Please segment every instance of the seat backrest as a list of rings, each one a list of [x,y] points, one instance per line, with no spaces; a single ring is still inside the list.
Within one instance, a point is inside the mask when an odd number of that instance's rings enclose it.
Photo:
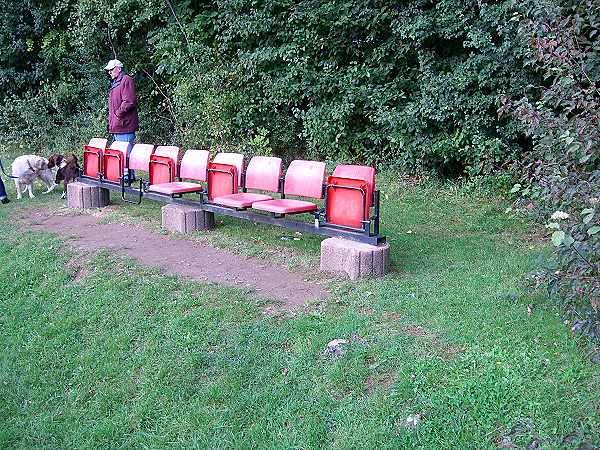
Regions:
[[[191,179],[201,181],[207,181],[207,170],[210,152],[207,150],[199,150],[191,149],[186,151],[182,159],[180,169],[180,178]]]
[[[168,157],[174,160],[177,165],[179,163],[180,155],[180,148],[177,146],[157,146],[154,152],[155,155],[159,156]]]
[[[326,212],[326,219],[328,223],[365,230],[363,221],[368,220],[369,216],[369,190],[368,183],[362,180],[342,177],[330,176],[327,183],[327,192],[325,208]]]
[[[208,198],[211,202],[216,197],[238,193],[239,186],[238,181],[239,179],[237,167],[233,165],[210,162],[208,165],[208,174],[207,178],[208,188]]]
[[[286,172],[285,178],[284,191],[285,195],[291,195],[315,198],[322,198],[326,166],[324,162],[300,160],[293,160],[290,164]]]
[[[149,185],[168,183],[175,181],[177,167],[176,162],[171,157],[161,156],[154,154],[150,156],[149,171]]]
[[[113,141],[109,147],[109,149],[118,151],[122,153],[125,158],[127,155],[127,150],[129,149],[130,143],[126,141]]]
[[[151,173],[154,173],[154,181],[150,175],[149,180],[150,184],[157,184],[169,182],[173,182],[178,175],[178,168],[180,152],[180,148],[177,146],[157,146],[151,158],[151,169],[153,160],[159,162],[154,166],[154,171],[150,170]],[[168,165],[168,172],[163,173],[167,159],[170,159],[173,163]],[[168,175],[169,180],[165,181]],[[155,157],[161,157],[156,160]]]
[[[129,158],[129,169],[149,171],[149,164],[150,158],[154,151],[154,145],[150,144],[135,144],[132,149]]]
[[[249,189],[266,190],[264,191],[278,192],[279,188],[279,179],[281,178],[282,168],[282,162],[281,158],[260,156],[254,156],[250,161],[246,170],[245,187]]]
[[[334,170],[332,176],[350,179],[361,180],[367,183],[368,190],[367,191],[367,208],[370,208],[372,201],[372,194],[375,189],[375,180],[376,170],[372,167],[360,165],[338,165]]]
[[[104,138],[91,138],[88,144],[89,147],[99,148],[103,150],[107,147],[108,140]]]
[[[125,154],[121,148],[107,148],[104,153],[103,158],[104,178],[109,181],[119,182],[121,177],[124,175],[124,171],[126,164]]]
[[[222,152],[217,154],[213,160],[214,163],[231,165],[236,167],[237,171],[238,179],[238,185],[242,185],[242,176],[243,172],[244,156],[243,154],[235,153]]]
[[[105,147],[97,147],[90,145],[86,145],[88,146],[84,146],[83,159],[83,172],[85,176],[96,178],[99,178],[102,171],[103,155],[104,150],[105,152]],[[90,142],[94,141],[92,139]]]

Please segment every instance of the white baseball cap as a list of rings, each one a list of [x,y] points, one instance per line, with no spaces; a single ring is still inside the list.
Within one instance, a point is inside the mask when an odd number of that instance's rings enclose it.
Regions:
[[[112,59],[114,60],[110,60],[104,68],[105,71],[107,71],[111,70],[116,67],[123,67],[123,63],[116,59]]]

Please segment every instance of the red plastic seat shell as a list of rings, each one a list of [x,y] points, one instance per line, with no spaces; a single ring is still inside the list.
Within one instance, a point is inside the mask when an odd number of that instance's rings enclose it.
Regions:
[[[150,158],[149,175],[149,184],[151,185],[167,183],[171,183],[175,179],[176,173],[176,162],[170,157],[154,155]]]
[[[239,193],[217,197],[212,200],[214,203],[225,206],[235,208],[247,208],[251,207],[254,203],[259,202],[271,200],[273,199],[272,197],[267,195],[254,193]]]
[[[327,189],[326,216],[328,223],[355,228],[363,228],[362,219],[368,219],[369,207],[369,187],[367,182],[360,180],[330,176],[328,180]]]
[[[325,174],[326,166],[324,162],[300,160],[293,160],[290,164],[286,172],[285,178],[284,193],[287,195],[292,195],[304,197],[318,198],[322,198],[322,194],[323,184],[325,180]]]
[[[119,148],[109,148],[105,150],[103,158],[104,178],[109,181],[115,182],[119,182],[124,173],[126,162],[125,153]]]
[[[334,170],[332,176],[336,177],[340,177],[348,179],[362,180],[366,182],[368,186],[367,197],[367,211],[365,217],[368,217],[368,208],[370,208],[372,203],[372,194],[375,189],[375,178],[376,172],[373,167],[360,165],[338,165]]]
[[[129,147],[129,142],[125,141],[113,141],[109,147],[108,148],[108,149],[120,152],[125,158],[127,155],[127,151]]]
[[[248,189],[253,189],[274,192],[278,192],[279,188],[279,181],[281,177],[282,169],[281,170],[282,162],[281,158],[260,156],[255,156],[250,161],[246,170],[245,187]]]
[[[99,178],[99,173],[102,172],[102,164],[104,148],[96,147],[89,145],[84,147],[83,160],[83,167],[84,175],[90,177]]]
[[[244,155],[239,153],[220,152],[216,155],[213,161],[213,163],[228,165],[234,166],[236,168],[238,177],[238,186],[242,184],[242,177],[244,165]]]
[[[238,185],[239,179],[237,167],[232,165],[210,162],[208,166],[208,175],[207,179],[208,189],[208,198],[211,202],[215,198],[238,193]]]
[[[207,181],[207,174],[208,162],[210,153],[206,150],[199,150],[189,149],[184,155],[181,162],[180,171],[180,177],[183,178],[201,181]]]
[[[252,208],[255,209],[278,214],[288,214],[313,211],[317,209],[317,205],[313,203],[305,201],[289,199],[276,199],[273,200],[257,202],[252,204]]]
[[[89,147],[99,148],[103,150],[107,147],[108,140],[104,138],[91,138],[88,144]]]
[[[179,163],[180,149],[178,146],[157,146],[154,153],[155,155],[160,156],[171,158],[177,164]]]
[[[203,191],[203,186],[199,184],[190,182],[172,182],[168,183],[164,183],[151,185],[148,191],[164,194],[170,195],[187,193],[194,192],[199,192]]]
[[[132,149],[130,153],[129,160],[129,169],[149,171],[149,164],[150,158],[154,151],[154,145],[148,144],[135,144]]]

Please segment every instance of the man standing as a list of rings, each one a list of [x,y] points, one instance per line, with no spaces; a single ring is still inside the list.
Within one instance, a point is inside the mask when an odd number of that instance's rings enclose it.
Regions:
[[[123,71],[123,65],[118,59],[113,59],[108,62],[104,69],[112,79],[109,91],[108,102],[108,131],[112,136],[112,141],[124,141],[129,143],[127,154],[129,156],[135,137],[135,132],[139,130],[139,122],[137,108],[137,100],[134,83],[133,79]],[[131,179],[136,178],[132,170],[129,174],[125,173],[125,176]]]

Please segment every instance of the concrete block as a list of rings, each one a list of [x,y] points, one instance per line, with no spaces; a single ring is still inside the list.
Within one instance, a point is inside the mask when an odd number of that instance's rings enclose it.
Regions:
[[[206,230],[214,228],[214,213],[208,212],[196,207],[172,204],[169,204],[162,207],[162,228],[172,231],[183,233],[190,233],[199,230]]]
[[[67,185],[67,206],[71,208],[79,208],[83,209],[92,208],[104,207],[108,205],[110,198],[110,194],[108,189],[90,185],[79,182],[72,182]]]
[[[320,267],[321,271],[329,272],[338,275],[345,276],[353,280],[365,277],[382,277],[389,269],[389,254],[390,248],[388,243],[383,243],[376,246],[339,238],[328,238],[321,242],[321,254]]]

